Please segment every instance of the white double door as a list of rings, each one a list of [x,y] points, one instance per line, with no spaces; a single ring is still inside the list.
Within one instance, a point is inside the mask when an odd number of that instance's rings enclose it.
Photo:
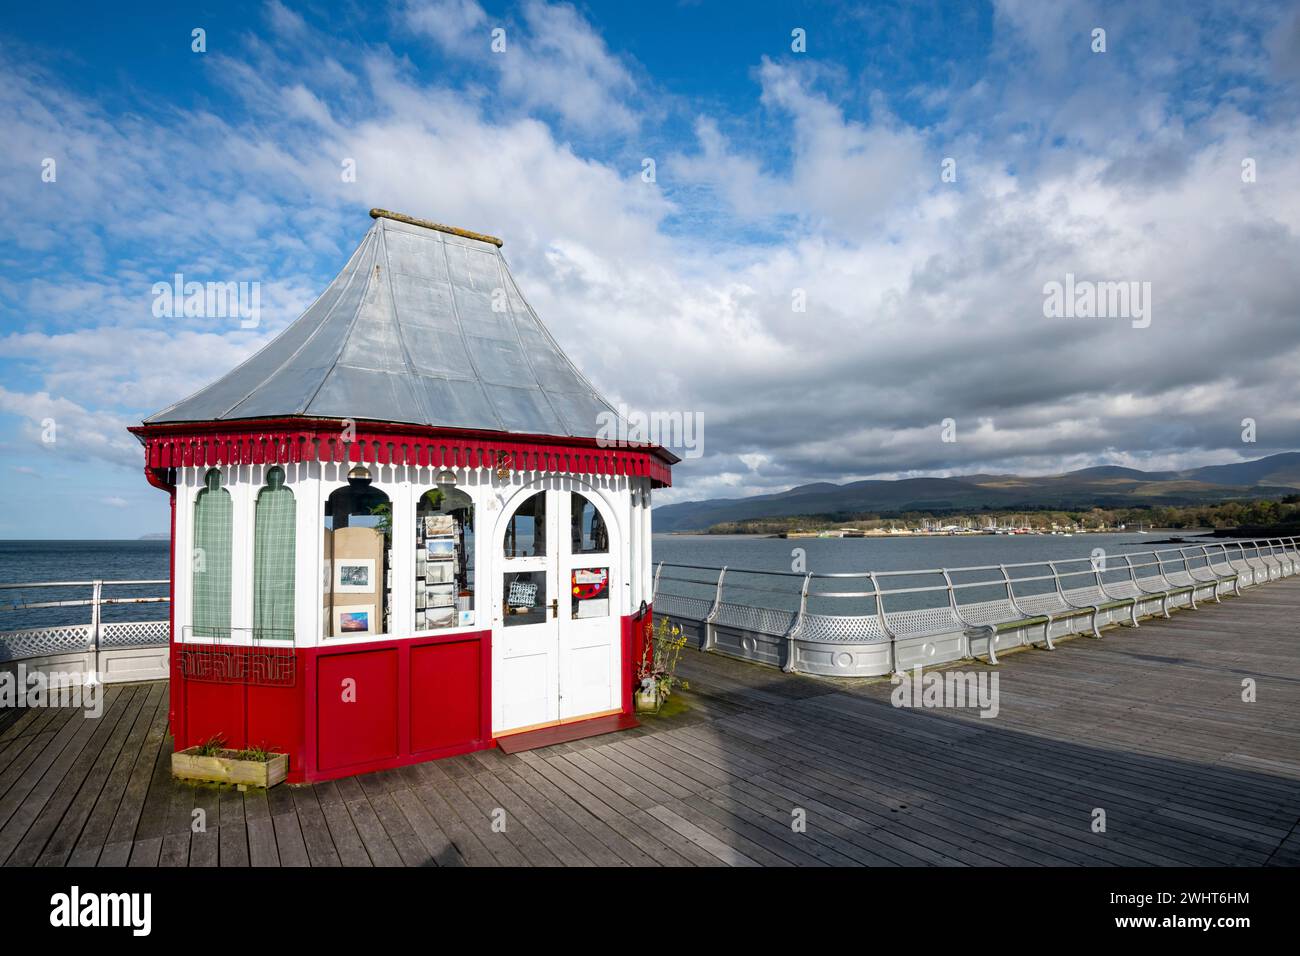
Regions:
[[[617,712],[622,706],[622,654],[619,607],[621,582],[615,524],[607,506],[590,491],[548,488],[511,503],[497,543],[503,564],[497,577],[493,637],[493,730],[499,735]]]

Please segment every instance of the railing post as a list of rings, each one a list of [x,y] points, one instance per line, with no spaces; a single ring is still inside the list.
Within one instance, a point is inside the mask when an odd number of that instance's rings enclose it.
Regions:
[[[1023,617],[1027,617],[1031,616],[1019,605],[1015,595],[1010,576],[1004,564],[998,566],[1003,578],[1006,588],[1008,599],[1014,609]]]
[[[651,599],[651,603],[653,604],[658,595],[661,574],[664,564],[662,560],[656,568],[652,584]]]
[[[796,673],[796,639],[802,630],[804,617],[806,612],[808,595],[812,573],[806,573],[801,590],[799,607],[796,619],[787,636],[787,660],[781,669],[787,673]]]
[[[93,686],[99,682],[99,650],[102,615],[101,606],[103,581],[97,579],[92,582],[92,608],[89,641],[89,647],[86,658],[90,670],[82,682],[88,686]]]
[[[1060,578],[1060,574],[1054,561],[1048,561],[1047,566],[1051,569],[1058,596],[1065,600],[1063,587]]]
[[[868,576],[871,582],[877,607],[877,618],[882,631],[888,639],[890,648],[890,674],[902,674],[898,667],[898,656],[896,644],[896,636],[890,627],[885,613],[883,596],[874,572],[868,572]]]
[[[723,589],[727,566],[723,566],[720,571],[716,587],[714,602],[704,621],[705,631],[704,645],[702,649],[708,651],[713,649],[716,645],[716,634],[714,622],[718,613],[722,597]]]
[[[955,619],[963,625],[963,635],[965,647],[964,659],[973,659],[974,655],[971,649],[971,638],[969,632],[970,626],[961,613],[956,601],[954,587],[950,574],[946,568],[939,569],[944,577],[948,593],[951,611]],[[990,644],[992,639],[990,636]]]

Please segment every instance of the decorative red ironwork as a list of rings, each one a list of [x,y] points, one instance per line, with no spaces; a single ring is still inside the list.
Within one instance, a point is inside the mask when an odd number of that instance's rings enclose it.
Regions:
[[[252,686],[290,688],[296,686],[297,668],[297,655],[292,647],[222,647],[214,645],[178,645],[176,649],[179,655],[181,673],[186,679],[211,683],[246,684]]]
[[[678,458],[658,447],[601,447],[593,441],[543,436],[515,438],[487,433],[456,432],[407,426],[357,423],[344,430],[341,423],[306,419],[218,423],[175,426],[140,426],[130,429],[145,444],[148,469],[215,466],[225,464],[279,464],[308,461],[449,468],[491,468],[504,459],[513,471],[540,471],[648,477],[658,486],[671,486],[671,466]]]

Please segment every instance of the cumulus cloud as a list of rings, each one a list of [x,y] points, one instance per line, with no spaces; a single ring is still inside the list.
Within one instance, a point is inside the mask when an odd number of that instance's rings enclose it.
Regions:
[[[499,72],[500,92],[524,107],[555,115],[571,126],[590,132],[631,131],[638,126],[638,116],[623,99],[637,89],[630,69],[609,48],[587,20],[571,4],[524,0],[519,24],[491,20],[475,0],[412,0],[404,9],[404,21],[410,29],[431,39],[445,55],[482,61]]]

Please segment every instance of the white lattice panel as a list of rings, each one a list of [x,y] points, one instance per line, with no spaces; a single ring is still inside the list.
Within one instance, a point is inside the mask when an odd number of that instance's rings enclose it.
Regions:
[[[1142,592],[1132,580],[1125,580],[1117,582],[1105,584],[1105,591],[1108,596],[1113,599],[1127,599],[1131,598],[1135,599],[1142,596]]]
[[[972,603],[958,606],[962,617],[972,625],[977,626],[995,625],[1022,619],[1023,615],[1006,599],[992,601]]]
[[[657,615],[665,615],[669,617],[680,617],[693,620],[703,620],[712,608],[712,601],[677,595],[660,593],[655,596],[654,608]]]
[[[1155,576],[1147,576],[1145,577],[1138,577],[1137,581],[1140,588],[1147,593],[1161,593],[1169,590],[1169,585],[1166,584],[1164,578]]]
[[[900,637],[932,635],[964,631],[965,627],[948,606],[886,612],[886,619],[891,630]]]
[[[1016,603],[1027,613],[1031,615],[1050,614],[1065,612],[1071,609],[1056,592],[1020,596],[1016,595]]]
[[[715,619],[716,623],[742,630],[775,636],[784,636],[793,627],[797,616],[797,612],[753,607],[723,602],[718,606],[718,613]]]
[[[877,642],[887,640],[876,616],[837,616],[808,613],[803,616],[800,639],[832,643]]]
[[[0,661],[18,660],[86,650],[89,646],[91,629],[89,624],[32,629],[0,634]]]
[[[1088,587],[1081,587],[1065,590],[1065,597],[1067,602],[1077,607],[1088,607],[1108,603],[1111,599],[1095,584]]]
[[[149,621],[147,622],[115,622],[102,625],[100,643],[100,647],[119,647],[146,646],[169,643],[170,637],[168,621]]]

